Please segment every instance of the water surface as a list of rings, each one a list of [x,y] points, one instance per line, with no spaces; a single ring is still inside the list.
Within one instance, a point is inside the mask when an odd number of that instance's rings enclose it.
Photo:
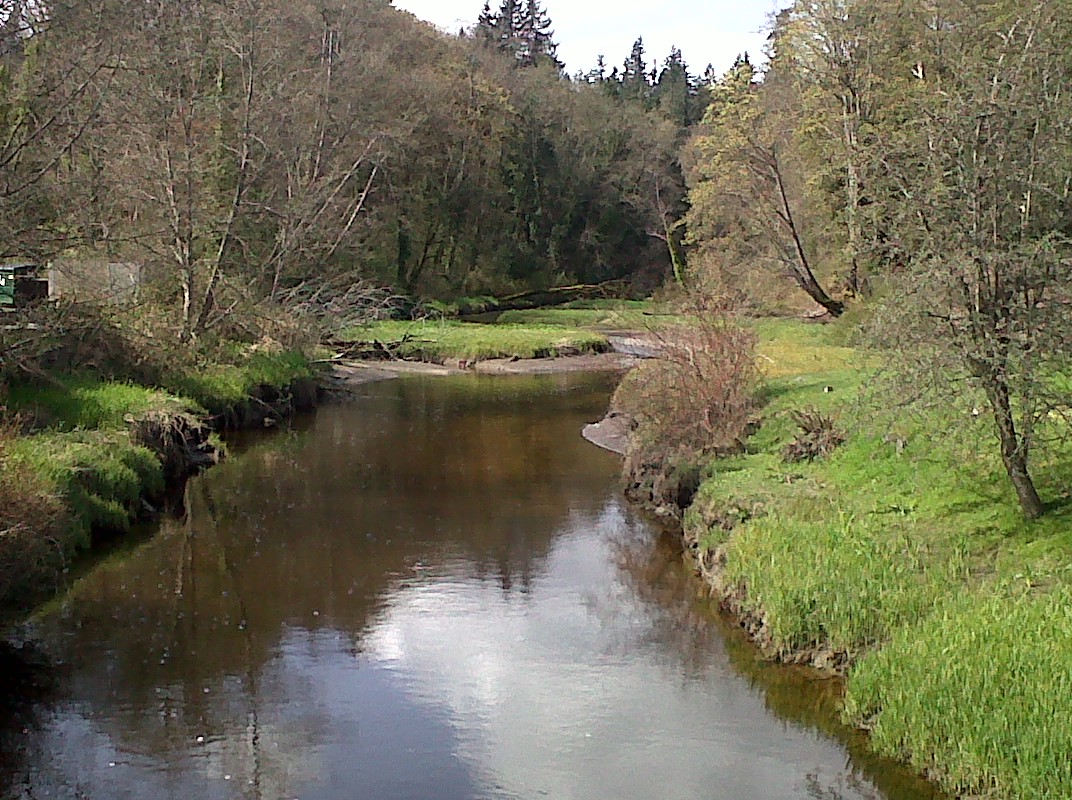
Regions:
[[[584,442],[577,432],[605,409],[611,380],[597,375],[406,380],[369,385],[364,398],[296,422],[293,430],[239,441],[233,459],[189,486],[187,517],[165,522],[154,537],[96,567],[34,629],[55,668],[54,691],[0,734],[4,756],[0,796],[16,798],[299,798],[303,800],[650,799],[796,800],[800,798],[916,800],[932,796],[925,785],[884,762],[860,757],[860,742],[832,722],[829,692],[806,687],[798,673],[757,663],[751,650],[702,603],[672,538],[656,530],[625,505],[618,490],[619,459]]]

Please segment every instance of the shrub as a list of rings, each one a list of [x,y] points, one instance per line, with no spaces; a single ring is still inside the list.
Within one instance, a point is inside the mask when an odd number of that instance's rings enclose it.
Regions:
[[[784,460],[789,463],[808,461],[827,457],[846,440],[844,436],[836,427],[833,418],[815,409],[802,409],[791,412],[791,417],[800,430],[795,439],[784,447],[782,453]]]
[[[758,380],[754,334],[735,323],[723,299],[694,293],[688,298],[686,311],[690,322],[657,333],[659,357],[630,376],[616,396],[616,406],[635,420],[637,428],[631,460],[645,462],[665,456],[678,460],[704,454],[733,452],[741,450],[755,404],[755,392]]]

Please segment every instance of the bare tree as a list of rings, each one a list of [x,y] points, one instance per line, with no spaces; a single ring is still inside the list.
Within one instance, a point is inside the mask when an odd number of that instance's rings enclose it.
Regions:
[[[0,237],[0,258],[46,257],[69,246],[79,235],[63,226],[69,189],[70,156],[94,122],[111,88],[118,60],[107,14],[97,3],[76,4],[9,0],[0,4],[0,215],[5,220]]]
[[[125,198],[124,211],[138,247],[167,275],[173,275],[181,300],[181,338],[193,339],[226,316],[231,307],[219,301],[222,288],[253,297],[275,294],[288,271],[299,263],[306,273],[317,271],[349,241],[376,180],[379,132],[364,127],[349,75],[339,75],[344,50],[360,43],[345,41],[355,22],[342,23],[326,1],[284,3],[279,0],[230,0],[225,3],[197,2],[179,5],[162,1],[139,6],[140,17],[129,26],[126,84],[111,110],[111,158],[116,159],[113,185]]]

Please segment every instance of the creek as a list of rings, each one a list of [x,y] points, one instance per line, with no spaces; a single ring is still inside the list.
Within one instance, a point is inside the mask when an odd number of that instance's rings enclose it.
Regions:
[[[0,729],[0,798],[402,800],[716,800],[929,800],[929,785],[867,752],[863,739],[836,723],[837,683],[759,661],[749,644],[710,607],[672,532],[661,530],[628,506],[619,490],[620,459],[583,441],[579,429],[603,415],[614,376],[575,374],[509,377],[409,378],[366,385],[356,400],[295,419],[287,430],[235,438],[230,460],[187,486],[187,512],[104,558],[31,623],[31,635],[49,664],[50,684],[31,707],[4,713]]]

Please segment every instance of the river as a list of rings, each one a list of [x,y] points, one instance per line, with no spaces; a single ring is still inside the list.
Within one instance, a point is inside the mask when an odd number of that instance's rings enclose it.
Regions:
[[[859,737],[838,727],[832,711],[838,686],[760,662],[737,632],[710,610],[672,535],[660,531],[624,503],[618,488],[619,459],[584,442],[578,431],[604,411],[613,380],[604,375],[405,379],[368,385],[353,403],[326,407],[281,432],[235,439],[232,459],[189,485],[185,518],[171,519],[102,560],[30,626],[53,679],[41,698],[0,725],[0,798],[368,800],[715,800],[923,800],[933,797],[927,785],[886,762],[866,757]]]

